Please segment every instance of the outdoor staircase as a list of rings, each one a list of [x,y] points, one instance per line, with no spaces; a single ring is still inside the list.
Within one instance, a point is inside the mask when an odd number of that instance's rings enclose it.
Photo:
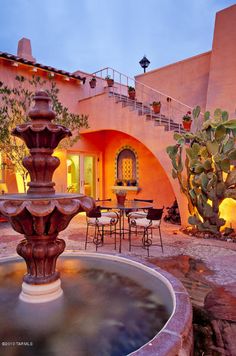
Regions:
[[[160,113],[161,114],[155,114],[151,108],[151,107],[146,105],[139,101],[131,99],[127,96],[123,94],[115,93],[113,90],[109,91],[109,97],[113,98],[117,104],[119,103],[124,107],[129,107],[131,111],[133,111],[137,112],[137,115],[142,116],[146,116],[146,120],[148,121],[152,120],[153,121],[155,126],[163,126],[165,131],[171,131],[180,133],[184,133],[185,131],[182,125],[178,123],[174,122],[174,120],[170,118],[168,118],[164,115]]]
[[[154,125],[159,126],[163,126],[165,131],[170,131],[182,133],[185,132],[182,125],[182,118],[188,111],[192,111],[194,109],[177,99],[167,95],[151,87],[112,68],[108,67],[91,74],[91,78],[87,79],[96,78],[97,83],[96,88],[89,91],[89,97],[101,94],[108,93],[109,97],[114,99],[115,102],[122,105],[122,107],[129,107],[130,111],[135,111],[138,116],[145,116],[145,120],[149,121],[153,121]],[[161,114],[155,114],[150,103],[155,101],[161,101]],[[128,96],[128,86],[135,88],[137,100],[130,99]],[[107,77],[112,78],[115,84],[111,87],[108,87],[106,79]]]

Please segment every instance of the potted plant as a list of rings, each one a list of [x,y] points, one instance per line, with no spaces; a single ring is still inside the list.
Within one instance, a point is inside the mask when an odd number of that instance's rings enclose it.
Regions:
[[[159,114],[160,112],[161,106],[161,102],[159,101],[153,101],[152,106],[153,110],[155,114]]]
[[[188,111],[182,118],[182,122],[183,126],[186,131],[190,131],[192,121],[191,112],[192,111]]]
[[[96,86],[96,79],[94,76],[89,82],[91,88],[95,88]]]
[[[114,83],[114,80],[109,76],[111,75],[107,75],[105,78],[105,79],[107,82],[108,87],[113,87]]]
[[[119,179],[117,179],[115,183],[117,186],[123,186],[123,180]]]
[[[130,99],[135,100],[135,96],[136,92],[134,87],[130,86],[128,86],[128,94]]]
[[[133,186],[137,186],[137,180],[136,179],[132,179],[131,181],[130,179],[130,185]]]
[[[116,190],[116,195],[117,203],[120,205],[124,205],[126,197],[127,191],[123,189],[119,190]]]

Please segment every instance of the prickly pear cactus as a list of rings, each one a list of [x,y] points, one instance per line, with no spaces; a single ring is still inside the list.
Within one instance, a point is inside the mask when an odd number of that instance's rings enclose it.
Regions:
[[[176,145],[167,147],[167,152],[172,162],[173,167],[172,172],[172,177],[178,179],[182,192],[187,196],[189,211],[191,215],[188,220],[191,225],[195,225],[199,231],[209,232],[215,234],[220,234],[220,228],[225,224],[225,220],[220,217],[219,208],[222,201],[226,198],[231,198],[236,199],[236,169],[235,165],[236,159],[236,120],[229,120],[227,112],[216,109],[212,118],[209,112],[205,112],[202,126],[194,133],[174,134]],[[193,111],[194,120],[198,119],[200,112],[200,107],[196,107]]]

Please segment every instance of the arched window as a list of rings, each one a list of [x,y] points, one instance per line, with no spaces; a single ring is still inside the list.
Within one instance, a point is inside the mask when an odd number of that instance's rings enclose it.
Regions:
[[[137,156],[134,150],[133,150],[129,147],[124,147],[117,153],[116,162],[116,179],[124,181],[136,180],[137,182]]]

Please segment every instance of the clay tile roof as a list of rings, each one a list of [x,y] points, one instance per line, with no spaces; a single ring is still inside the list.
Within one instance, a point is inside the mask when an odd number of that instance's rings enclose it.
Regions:
[[[73,74],[63,70],[60,70],[50,66],[43,65],[39,63],[28,60],[11,54],[5,52],[1,52],[0,50],[0,58],[4,58],[12,60],[16,62],[17,62],[29,65],[37,68],[41,68],[49,71],[52,72],[64,75],[70,78],[75,78],[73,79],[81,80],[83,83],[84,84],[86,80],[86,77],[82,77],[79,75]]]

